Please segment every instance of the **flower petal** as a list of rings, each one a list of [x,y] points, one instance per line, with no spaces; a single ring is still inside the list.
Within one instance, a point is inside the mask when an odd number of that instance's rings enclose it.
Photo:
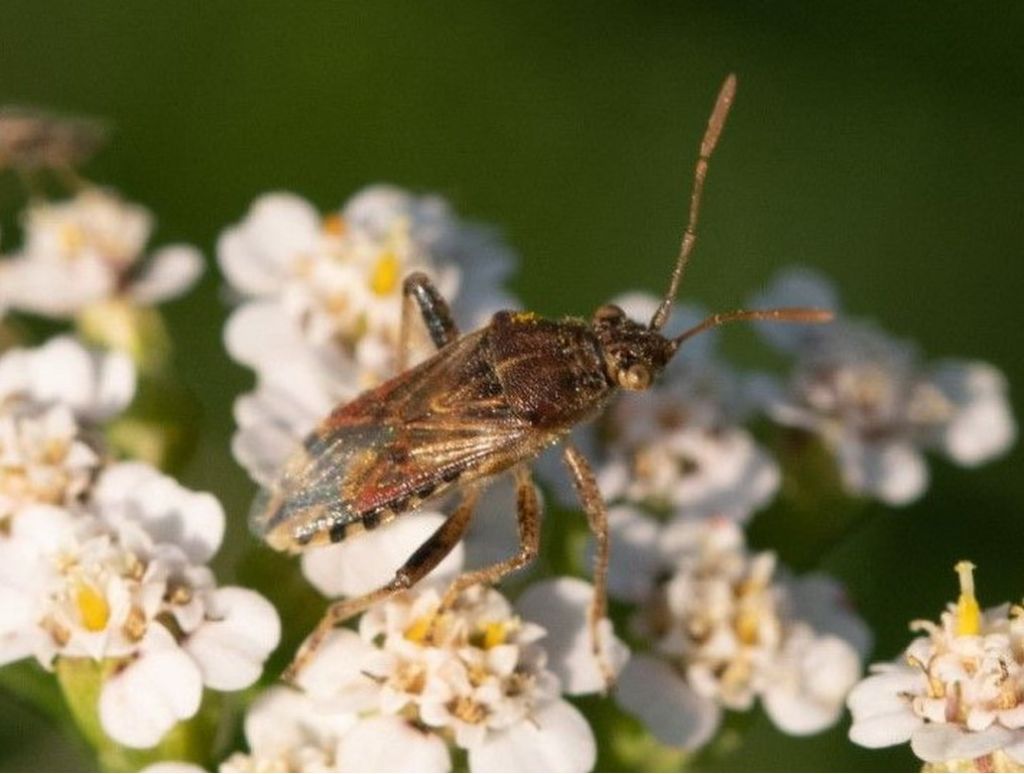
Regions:
[[[632,657],[623,670],[616,688],[616,699],[623,708],[640,719],[660,742],[666,745],[688,749],[697,749],[708,742],[720,725],[721,711],[717,704],[698,695],[663,661],[641,654]]]
[[[401,718],[392,716],[376,716],[361,720],[339,742],[336,763],[339,772],[451,772],[451,758],[446,744],[434,733],[417,729]]]
[[[474,772],[584,772],[592,770],[596,759],[596,742],[586,718],[574,707],[565,701],[557,700],[539,709],[532,717],[501,732],[488,734],[480,745],[469,749],[470,770]]]
[[[594,652],[588,624],[590,606],[594,593],[592,585],[576,578],[561,577],[531,585],[517,600],[516,606],[523,617],[544,627],[548,633],[543,643],[548,656],[548,666],[562,680],[563,690],[568,696],[603,691],[608,687]],[[610,621],[606,618],[600,622],[600,634],[604,659],[614,674],[618,673],[629,657],[629,650],[615,635]]]
[[[143,305],[154,305],[184,293],[198,280],[204,269],[203,257],[197,249],[188,245],[171,245],[157,250],[150,258],[142,272],[129,288],[129,293],[134,301]]]
[[[995,751],[1016,741],[1016,733],[998,725],[993,725],[981,732],[965,731],[953,724],[926,724],[914,731],[911,740],[911,746],[915,754],[924,761],[935,763],[969,760]]]
[[[172,646],[141,653],[140,657],[103,684],[99,702],[99,716],[104,729],[111,738],[129,747],[146,748],[156,745],[168,730],[177,722],[191,717],[198,711],[202,696],[202,683],[199,669],[188,655],[178,648]]]
[[[434,512],[427,511],[406,515],[373,531],[358,534],[338,544],[308,551],[302,555],[302,572],[320,592],[329,597],[361,595],[380,588],[393,578],[395,572],[413,553],[448,517]],[[456,574],[463,564],[463,548],[461,544],[455,547],[448,556],[428,577],[440,579]]]
[[[265,661],[280,640],[280,622],[276,610],[265,598],[251,590],[235,587],[223,587],[212,593],[206,617],[213,619],[201,625],[186,641],[184,647],[196,661],[202,671],[204,684],[217,690],[228,691],[239,690],[250,685],[259,678]]]

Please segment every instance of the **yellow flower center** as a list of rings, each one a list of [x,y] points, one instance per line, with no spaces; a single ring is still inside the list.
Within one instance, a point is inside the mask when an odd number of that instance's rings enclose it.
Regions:
[[[60,228],[59,235],[59,242],[62,249],[67,255],[66,257],[70,258],[84,246],[86,239],[84,231],[77,224],[66,224]]]
[[[333,214],[325,217],[322,224],[322,228],[325,233],[331,236],[338,237],[342,236],[346,230],[346,224],[343,218],[337,214]]]
[[[507,628],[505,623],[498,621],[483,624],[483,636],[482,645],[483,649],[488,650],[504,643],[507,635]]]
[[[959,577],[961,592],[956,606],[957,636],[971,636],[979,634],[981,630],[981,610],[974,593],[974,585],[973,572],[976,566],[969,561],[963,560],[956,564],[954,568]]]
[[[383,252],[378,258],[370,279],[370,288],[377,295],[384,296],[393,293],[397,287],[399,279],[400,263],[398,258],[393,251],[388,250]]]
[[[431,633],[433,628],[434,616],[423,616],[413,621],[406,629],[404,633],[405,638],[410,641],[419,644],[423,644]]]
[[[82,624],[89,631],[101,631],[106,627],[110,614],[109,604],[103,595],[93,586],[85,582],[80,581],[76,585],[74,593],[76,604]]]

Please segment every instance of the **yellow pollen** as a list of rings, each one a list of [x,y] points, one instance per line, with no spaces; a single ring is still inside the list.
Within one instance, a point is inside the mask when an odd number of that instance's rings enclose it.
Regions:
[[[382,296],[390,294],[395,290],[398,284],[400,267],[399,259],[391,250],[382,253],[378,259],[370,279],[370,288],[376,294]]]
[[[405,638],[410,641],[419,644],[423,644],[431,633],[433,628],[434,616],[424,616],[415,620],[406,629],[404,633]]]
[[[76,225],[71,224],[67,224],[60,229],[59,236],[59,242],[64,251],[68,253],[72,253],[81,249],[85,242],[85,235],[82,229]]]
[[[507,633],[505,624],[501,622],[492,622],[483,625],[483,649],[488,650],[504,643]]]
[[[979,634],[981,629],[981,610],[974,593],[974,585],[973,572],[976,566],[969,561],[963,560],[956,564],[954,568],[959,577],[961,592],[957,603],[956,618],[957,622],[956,633],[960,636],[971,636]]]
[[[749,645],[755,645],[758,641],[758,617],[755,611],[748,610],[740,613],[736,620],[735,629],[738,637],[742,643]]]
[[[110,611],[109,605],[105,597],[90,584],[83,582],[77,582],[75,590],[75,601],[83,626],[90,631],[100,631],[105,628],[109,619]]]
[[[326,234],[337,237],[343,235],[346,230],[346,224],[342,216],[335,214],[326,216],[323,220],[322,229]]]
[[[517,323],[529,323],[537,321],[539,317],[537,313],[529,311],[515,312],[512,316],[513,321]]]

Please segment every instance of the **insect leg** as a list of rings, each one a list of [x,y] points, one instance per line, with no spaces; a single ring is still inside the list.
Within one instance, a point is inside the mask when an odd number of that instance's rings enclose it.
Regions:
[[[459,332],[452,318],[448,304],[425,273],[415,272],[406,277],[403,283],[403,298],[398,347],[398,372],[404,371],[407,364],[411,332],[412,304],[416,304],[433,343],[439,349],[459,337]]]
[[[614,681],[614,673],[604,654],[601,640],[599,624],[606,614],[607,602],[607,577],[610,547],[608,529],[607,509],[589,464],[581,452],[572,443],[565,443],[564,458],[571,475],[578,496],[587,516],[589,527],[595,538],[596,546],[593,574],[594,594],[589,613],[588,619],[593,652],[606,683],[609,687]]]
[[[539,548],[540,526],[540,506],[529,469],[520,465],[515,472],[517,487],[517,510],[520,545],[516,555],[481,569],[464,573],[453,581],[446,592],[441,604],[442,609],[452,607],[463,591],[477,584],[493,585],[505,576],[525,566],[535,558]]]
[[[361,596],[335,602],[330,606],[317,626],[300,648],[292,662],[282,675],[284,681],[293,682],[315,654],[333,628],[370,607],[376,603],[413,586],[430,572],[448,555],[464,534],[468,526],[479,495],[478,489],[468,489],[456,509],[409,558],[396,572],[392,580],[385,586]]]

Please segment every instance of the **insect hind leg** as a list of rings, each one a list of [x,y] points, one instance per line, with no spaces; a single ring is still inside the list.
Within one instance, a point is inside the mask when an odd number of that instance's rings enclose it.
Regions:
[[[411,320],[413,312],[413,304],[417,305],[427,331],[434,345],[439,349],[459,337],[459,332],[451,314],[448,304],[427,275],[421,272],[414,272],[404,279],[402,290],[403,294],[398,349],[398,372],[404,371],[408,363],[411,332]]]
[[[588,626],[594,655],[607,687],[611,687],[615,679],[614,671],[607,659],[600,627],[607,610],[607,577],[610,546],[608,530],[607,509],[589,464],[583,454],[572,443],[566,443],[564,450],[564,459],[573,479],[574,486],[588,519],[588,525],[595,539],[596,545],[593,574],[594,594],[588,614]]]
[[[335,602],[327,610],[319,623],[300,648],[292,662],[282,675],[283,681],[293,683],[323,644],[332,629],[364,611],[375,604],[411,587],[432,571],[451,551],[463,536],[470,522],[479,494],[477,490],[471,489],[466,491],[458,507],[405,562],[396,572],[391,581],[383,587],[361,596]]]
[[[539,548],[541,511],[537,495],[529,469],[520,465],[515,472],[517,487],[517,511],[520,546],[516,554],[504,560],[481,569],[464,573],[453,581],[444,595],[441,605],[442,610],[453,606],[464,591],[477,584],[494,585],[505,576],[520,569],[531,562],[536,557]]]

